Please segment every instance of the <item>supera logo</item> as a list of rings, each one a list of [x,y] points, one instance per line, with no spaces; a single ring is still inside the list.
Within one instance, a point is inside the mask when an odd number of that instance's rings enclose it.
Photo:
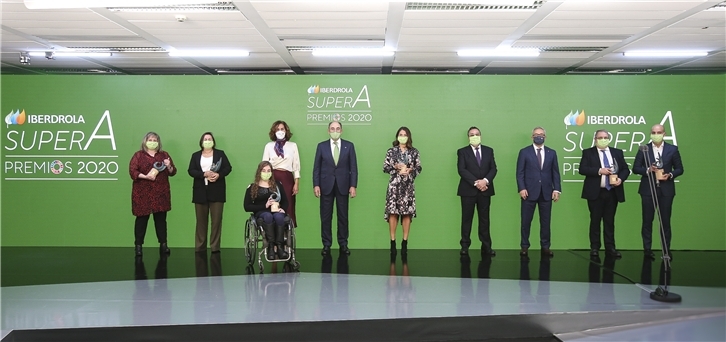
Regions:
[[[574,114],[572,111],[564,118],[564,122],[566,126],[566,128],[570,126],[575,126],[573,125],[581,126],[585,123],[586,119],[586,115],[584,110],[580,111],[576,111]]]
[[[24,109],[21,111],[17,110],[14,112],[11,111],[5,118],[5,122],[7,126],[12,125],[21,125],[25,123],[26,121],[26,115]]]
[[[307,89],[307,93],[310,94],[318,94],[320,91],[320,86],[318,85],[312,85]]]

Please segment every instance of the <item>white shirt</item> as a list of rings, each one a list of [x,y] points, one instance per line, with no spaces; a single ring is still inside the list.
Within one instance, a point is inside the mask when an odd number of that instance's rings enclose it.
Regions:
[[[207,157],[202,156],[200,160],[200,165],[203,172],[210,171],[211,167],[213,163],[213,156]],[[208,180],[205,176],[204,182],[205,180],[205,185],[208,185]]]
[[[612,167],[613,163],[613,159],[608,146],[604,150],[598,149],[600,148],[597,149],[600,161],[601,167],[601,168],[605,168],[605,165],[603,159],[603,155],[602,151],[604,151],[607,156],[610,167]],[[600,187],[605,189],[606,185],[606,175],[602,175],[601,178]]]
[[[545,156],[545,149],[543,144],[541,147],[539,147],[535,144],[533,144],[533,147],[535,151],[535,157],[537,154],[537,150],[540,149],[541,149],[540,153],[541,155],[541,160],[540,169],[542,169],[544,164]]]
[[[287,141],[283,147],[284,158],[277,155],[274,147],[276,143],[271,141],[266,144],[263,152],[262,161],[269,161],[272,165],[273,169],[280,169],[289,171],[293,173],[295,179],[299,179],[301,169],[298,150],[297,146],[295,142]]]
[[[660,159],[662,156],[664,143],[661,143],[660,147],[656,146],[653,142],[653,153],[656,160],[653,161],[654,164],[658,159]]]

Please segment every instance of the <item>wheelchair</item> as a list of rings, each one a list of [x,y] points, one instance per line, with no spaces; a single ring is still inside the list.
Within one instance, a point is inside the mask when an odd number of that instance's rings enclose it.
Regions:
[[[267,240],[262,227],[262,219],[255,218],[254,213],[248,219],[245,224],[245,256],[249,267],[252,267],[256,259],[259,266],[260,273],[264,273],[264,267],[263,260],[273,263],[278,262],[282,262],[292,267],[295,272],[299,271],[300,263],[295,259],[296,246],[295,229],[293,228],[292,221],[289,216],[285,215],[285,226],[287,227],[284,240],[288,250],[288,259],[282,259],[268,260],[266,252],[267,248],[272,248],[272,246]]]

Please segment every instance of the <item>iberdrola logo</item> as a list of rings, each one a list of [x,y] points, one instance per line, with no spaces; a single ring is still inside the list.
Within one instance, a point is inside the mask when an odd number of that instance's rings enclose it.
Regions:
[[[21,125],[25,123],[26,121],[26,115],[24,109],[22,111],[16,110],[15,112],[11,111],[5,118],[5,122],[7,126],[12,125]]]
[[[574,114],[572,111],[564,118],[564,122],[566,126],[566,128],[572,125],[582,126],[585,123],[586,119],[586,115],[584,110],[580,111],[576,111]]]
[[[307,89],[307,93],[310,94],[318,94],[320,91],[320,86],[318,85],[312,85]]]

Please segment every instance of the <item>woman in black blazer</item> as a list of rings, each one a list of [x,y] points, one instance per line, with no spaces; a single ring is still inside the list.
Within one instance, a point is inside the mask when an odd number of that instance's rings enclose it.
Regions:
[[[225,178],[232,170],[231,164],[223,151],[216,148],[215,140],[211,132],[205,132],[199,141],[200,150],[192,154],[187,173],[193,178],[193,196],[192,201],[195,205],[196,220],[195,251],[200,252],[206,250],[208,223],[209,216],[211,216],[212,226],[210,237],[210,247],[213,253],[218,253],[220,249],[222,222],[224,202],[226,202],[226,185]]]

